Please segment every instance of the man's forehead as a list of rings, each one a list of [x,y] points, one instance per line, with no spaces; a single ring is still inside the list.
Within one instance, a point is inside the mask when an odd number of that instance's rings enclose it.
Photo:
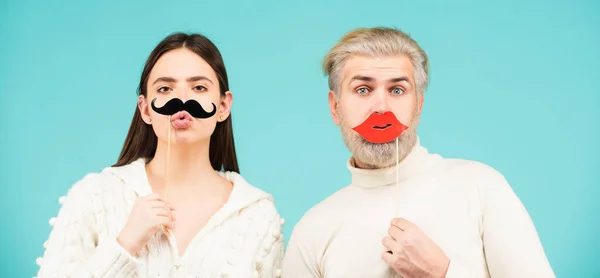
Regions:
[[[379,80],[381,79],[386,80],[401,77],[407,77],[411,80],[413,80],[414,68],[409,58],[405,55],[400,55],[396,56],[374,57],[354,56],[348,59],[344,65],[342,72],[343,72],[343,79],[347,82],[351,80],[354,76],[368,77],[374,80]]]

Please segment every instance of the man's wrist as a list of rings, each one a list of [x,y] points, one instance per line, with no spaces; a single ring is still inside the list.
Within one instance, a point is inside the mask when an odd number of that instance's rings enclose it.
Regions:
[[[447,274],[449,267],[450,263],[450,259],[448,258],[446,258],[446,261],[444,265],[439,268],[441,270],[437,272],[438,274],[434,277],[441,278],[445,278]]]

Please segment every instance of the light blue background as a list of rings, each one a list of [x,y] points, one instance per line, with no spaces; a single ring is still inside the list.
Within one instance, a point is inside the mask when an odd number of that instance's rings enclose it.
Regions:
[[[75,181],[116,161],[136,105],[135,90],[146,56],[163,37],[175,31],[198,31],[212,39],[223,52],[234,97],[234,127],[242,174],[255,185],[274,194],[280,212],[286,219],[286,241],[294,225],[308,208],[350,182],[345,163],[349,155],[328,113],[326,80],[319,69],[322,56],[346,32],[355,27],[394,26],[408,31],[431,56],[431,87],[427,94],[419,133],[423,144],[431,151],[446,156],[477,160],[495,167],[505,175],[530,212],[557,277],[600,277],[600,223],[600,177],[599,170],[600,109],[600,1],[546,1],[442,2],[396,1],[193,1],[182,2],[146,1],[107,2],[93,1],[1,1],[0,6],[0,174],[2,220],[0,258],[2,277],[28,277],[38,271],[34,260],[43,253],[42,245],[51,229],[47,222],[60,209],[57,201]]]

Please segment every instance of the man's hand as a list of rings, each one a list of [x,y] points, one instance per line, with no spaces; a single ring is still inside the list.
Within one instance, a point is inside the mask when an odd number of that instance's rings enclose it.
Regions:
[[[387,236],[383,238],[383,244],[389,251],[384,252],[382,256],[388,265],[404,278],[444,278],[446,274],[449,264],[449,259],[440,247],[435,244],[419,227],[405,219],[400,218],[396,218],[392,220]]]

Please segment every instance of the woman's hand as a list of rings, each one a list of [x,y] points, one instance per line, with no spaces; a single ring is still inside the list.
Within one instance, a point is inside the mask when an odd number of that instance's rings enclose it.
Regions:
[[[123,229],[117,238],[117,242],[126,250],[133,255],[137,254],[148,242],[151,238],[161,226],[171,229],[174,227],[174,220],[173,209],[164,201],[160,195],[156,194],[138,198],[133,207],[126,223]]]

